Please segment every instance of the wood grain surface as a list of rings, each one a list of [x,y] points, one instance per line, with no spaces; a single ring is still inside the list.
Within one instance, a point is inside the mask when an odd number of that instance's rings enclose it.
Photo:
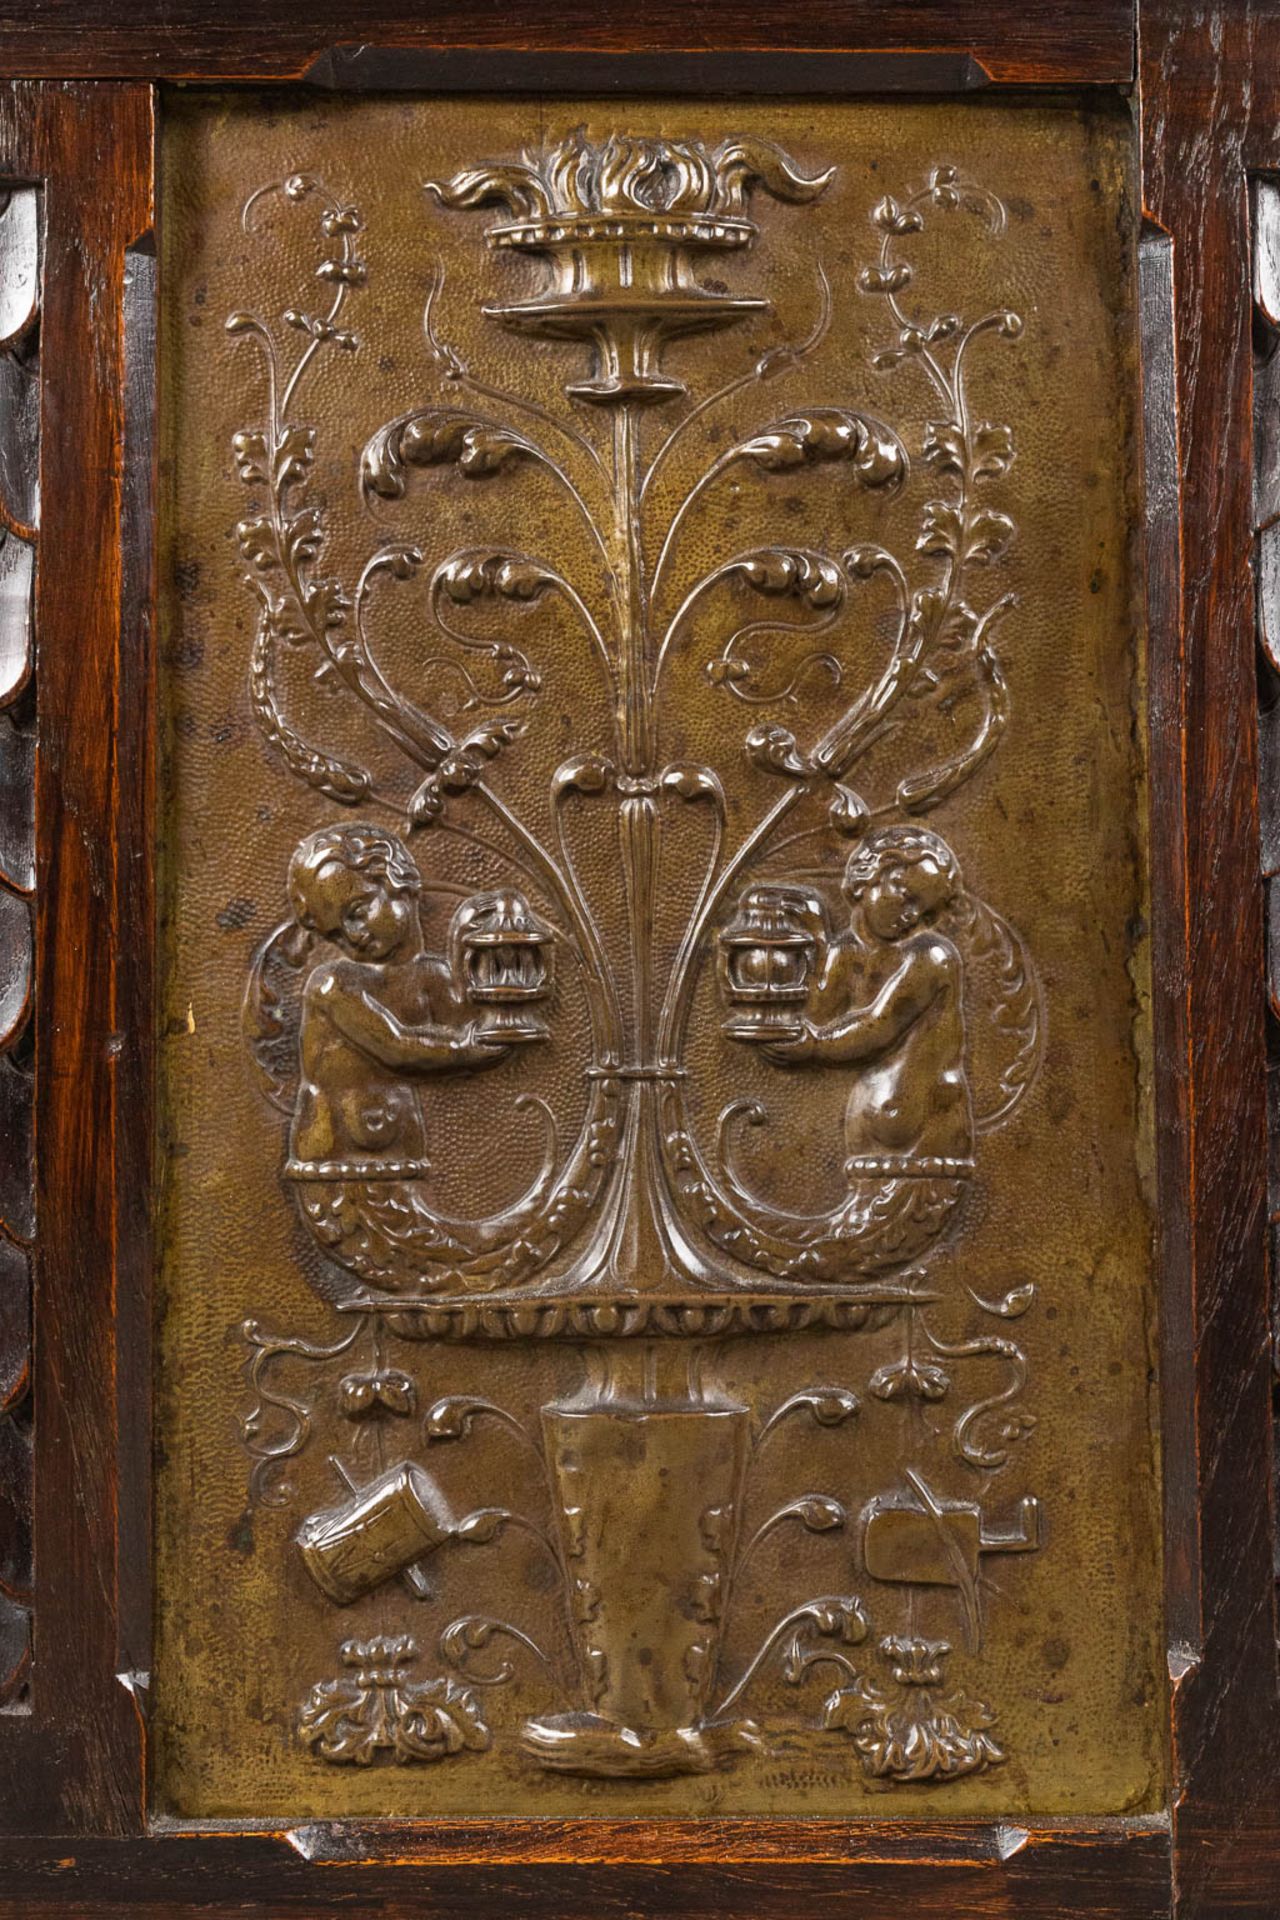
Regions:
[[[1181,1797],[1174,1823],[1181,1914],[1264,1913],[1274,1904],[1280,1830],[1280,1720],[1275,1689],[1265,1204],[1264,997],[1257,832],[1250,465],[1251,387],[1247,170],[1280,165],[1280,99],[1275,65],[1280,15],[1274,7],[1195,7],[1167,1],[1143,8],[1141,52],[1145,200],[1151,216],[1173,236],[1179,463],[1182,484],[1183,716],[1178,745],[1185,769],[1191,1201],[1195,1434],[1194,1482],[1200,1515],[1199,1638],[1174,1700],[1173,1741]]]
[[[429,9],[406,1],[357,11],[337,0],[300,7],[287,0],[265,0],[250,13],[226,0],[143,0],[126,8],[114,0],[37,0],[37,4],[0,10],[0,72],[10,75],[253,80],[297,78],[334,46],[412,47],[443,52],[480,48],[718,54],[736,49],[943,53],[971,57],[996,82],[1127,84],[1134,73],[1133,0],[1062,0],[1054,6],[1021,7],[999,0],[794,0],[783,13],[759,0],[731,7],[663,0],[630,11],[588,0],[523,0],[515,8],[486,0],[437,0]],[[577,73],[574,88],[595,84]]]
[[[124,249],[150,222],[151,97],[146,87],[15,88],[0,93],[0,165],[9,175],[45,183],[43,349],[58,373],[42,387],[42,526],[36,592],[41,718],[46,731],[37,777],[36,1213],[43,1226],[35,1264],[34,1398],[39,1409],[34,1494],[37,1613],[33,1712],[0,1725],[0,1819],[6,1825],[119,1833],[137,1829],[141,1811],[140,1747],[135,1706],[119,1682],[120,1500],[117,1416],[120,1192],[149,1185],[145,1106],[120,1102],[120,1076],[140,1058],[150,1018],[139,975],[126,987],[121,958],[132,946],[146,953],[149,913],[121,915],[122,875],[147,864],[136,768],[123,769],[117,752],[119,704],[138,710],[137,632],[122,628],[120,541],[121,289]],[[145,1420],[145,1382],[138,1382],[138,1416]]]
[[[952,4],[738,9],[535,7],[365,11],[354,34],[349,11],[98,5],[42,1],[0,16],[0,69],[10,76],[125,75],[129,85],[13,85],[0,92],[0,172],[46,183],[44,518],[39,583],[42,762],[39,793],[39,1258],[36,1277],[36,1682],[32,1714],[0,1718],[1,1915],[351,1915],[740,1916],[1137,1917],[1270,1920],[1280,1902],[1280,1708],[1276,1682],[1265,1206],[1263,974],[1258,869],[1251,555],[1248,171],[1280,168],[1280,6],[1273,0],[1149,0],[1139,19],[1138,68],[1149,247],[1144,262],[1149,460],[1166,462],[1151,562],[1153,823],[1163,907],[1156,933],[1165,1260],[1170,1274],[1166,1421],[1174,1802],[1170,1820],[1035,1830],[975,1824],[801,1829],[794,1823],[628,1825],[508,1823],[415,1831],[145,1834],[143,1716],[116,1673],[142,1669],[145,1646],[145,1235],[149,1216],[147,766],[150,733],[146,452],[126,451],[126,397],[123,313],[126,252],[150,228],[152,78],[291,78],[339,41],[560,48],[746,47],[929,49],[972,56],[996,80],[1125,85],[1132,70],[1132,14],[1117,0],[1036,9]]]

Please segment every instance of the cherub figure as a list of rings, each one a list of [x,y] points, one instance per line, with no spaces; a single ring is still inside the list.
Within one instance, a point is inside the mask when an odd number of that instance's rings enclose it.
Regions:
[[[336,952],[313,966],[303,987],[299,1039],[300,1074],[285,1175],[298,1183],[299,1201],[318,1239],[343,1263],[374,1284],[387,1285],[409,1255],[417,1262],[446,1264],[469,1255],[471,1248],[426,1206],[417,1185],[430,1170],[419,1083],[426,1075],[497,1065],[511,1050],[464,1018],[460,994],[442,957],[425,950],[419,916],[420,873],[398,837],[368,824],[321,829],[302,841],[291,861],[287,886],[298,926],[327,940]]]
[[[312,968],[303,993],[300,1038],[301,1076],[290,1142],[290,1172],[305,1176],[315,1171],[420,1174],[426,1171],[426,1140],[415,1079],[435,1072],[495,1065],[510,1049],[487,1038],[474,1021],[460,1025],[452,982],[442,959],[425,951],[419,918],[420,873],[401,840],[375,827],[354,825],[319,830],[303,841],[291,859],[289,899],[299,925],[330,940],[338,955]]]
[[[974,1124],[966,1067],[961,954],[937,922],[963,888],[956,855],[938,835],[921,827],[899,826],[873,831],[848,860],[842,888],[852,910],[849,931],[829,942],[797,1039],[769,1044],[763,1051],[778,1065],[827,1064],[853,1069],[845,1116],[846,1171],[851,1197],[826,1231],[845,1241],[857,1241],[877,1264],[898,1264],[923,1252],[960,1196],[972,1167]]]

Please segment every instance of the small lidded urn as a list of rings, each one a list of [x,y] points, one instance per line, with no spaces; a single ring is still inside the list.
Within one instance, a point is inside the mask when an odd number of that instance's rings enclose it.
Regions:
[[[822,898],[809,889],[792,885],[755,885],[742,893],[735,916],[720,932],[718,967],[721,992],[734,1010],[723,1030],[728,1038],[756,1043],[794,1040],[802,1035],[798,1011],[805,1001],[828,933]]]
[[[626,133],[593,143],[580,128],[545,155],[467,170],[447,182],[427,182],[427,189],[449,208],[469,208],[493,201],[505,202],[514,217],[487,230],[491,248],[542,255],[551,268],[548,284],[532,298],[485,306],[485,313],[512,328],[552,338],[590,340],[597,351],[594,376],[567,388],[571,396],[598,404],[665,401],[684,392],[684,384],[661,371],[661,348],[669,339],[722,327],[769,307],[766,299],[699,284],[692,259],[697,252],[741,250],[753,242],[758,228],[745,214],[750,191],[756,182],[780,200],[809,201],[826,188],[831,172],[809,179],[771,141],[737,139],[710,150],[700,142]]]
[[[453,979],[469,1003],[481,1010],[483,1029],[497,1041],[516,1043],[544,1038],[548,1029],[528,1008],[551,992],[555,930],[533,910],[522,894],[509,888],[472,895],[456,909],[449,927],[449,961]]]

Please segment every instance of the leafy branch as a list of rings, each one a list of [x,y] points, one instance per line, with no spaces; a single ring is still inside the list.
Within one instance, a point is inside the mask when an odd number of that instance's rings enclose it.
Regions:
[[[295,308],[285,309],[282,321],[307,341],[288,376],[284,377],[277,340],[259,318],[237,311],[225,321],[228,334],[253,338],[264,358],[269,380],[266,427],[242,429],[233,436],[233,449],[240,479],[247,487],[265,490],[266,509],[241,521],[235,532],[250,584],[262,610],[251,655],[251,701],[261,731],[296,776],[339,802],[352,805],[372,793],[372,777],[366,768],[309,744],[286,719],[278,695],[275,666],[278,646],[312,646],[331,659],[335,636],[345,627],[352,607],[337,578],[316,572],[324,543],[320,516],[314,508],[293,506],[294,496],[309,477],[315,454],[315,430],[287,422],[288,411],[299,382],[318,352],[327,344],[354,352],[357,337],[337,324],[351,290],[363,282],[366,267],[355,251],[355,237],[363,225],[359,211],[338,202],[312,175],[292,174],[280,186],[261,189],[245,205],[243,223],[249,232],[252,212],[266,195],[279,190],[292,205],[317,194],[322,203],[321,228],[325,240],[337,240],[315,272],[333,291],[326,310],[319,314]]]

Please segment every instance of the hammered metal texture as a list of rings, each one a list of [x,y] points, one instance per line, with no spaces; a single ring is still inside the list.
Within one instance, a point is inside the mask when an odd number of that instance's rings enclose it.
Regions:
[[[1129,122],[1105,106],[193,97],[167,112],[163,175],[162,1081],[155,1806],[180,1818],[502,1814],[1112,1815],[1161,1805],[1158,1527],[1133,176]]]

